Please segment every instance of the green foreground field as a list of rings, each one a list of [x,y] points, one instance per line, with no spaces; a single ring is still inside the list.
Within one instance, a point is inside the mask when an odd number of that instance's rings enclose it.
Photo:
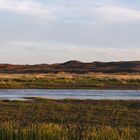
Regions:
[[[39,89],[140,89],[140,74],[129,74],[125,73],[121,74],[107,74],[97,73],[77,74],[63,73],[53,74],[49,73],[51,74],[0,74],[0,89],[34,89],[32,88]]]
[[[75,100],[69,99],[61,100],[41,99],[37,99],[22,101],[10,101],[6,100],[4,101],[0,101],[0,140],[140,140],[140,101],[126,101],[116,100],[118,101],[112,100]]]

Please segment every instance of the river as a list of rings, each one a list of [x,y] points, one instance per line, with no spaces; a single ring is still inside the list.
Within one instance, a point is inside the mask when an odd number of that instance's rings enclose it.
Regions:
[[[105,99],[122,100],[140,100],[140,90],[56,90],[38,89],[4,89],[0,89],[0,100],[23,100],[24,98],[37,97],[43,98],[60,99],[96,99],[94,100]]]

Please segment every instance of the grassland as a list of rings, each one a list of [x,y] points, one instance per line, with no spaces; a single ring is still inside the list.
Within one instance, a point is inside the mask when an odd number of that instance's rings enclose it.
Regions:
[[[68,99],[62,100],[40,99],[36,99],[24,101],[10,101],[6,100],[4,101],[0,101],[0,139],[3,140],[64,140],[140,140],[140,101],[125,101],[117,100],[119,101],[103,100],[76,100]]]
[[[23,101],[7,101],[9,100],[0,101],[0,140],[140,140],[140,101],[133,100],[131,101],[125,101],[117,100],[119,101],[105,100],[75,100],[69,99],[61,100],[43,99],[35,98],[35,99]],[[0,74],[0,88],[3,89],[27,89],[35,88],[50,89],[140,89],[140,74],[133,74],[125,73],[111,74],[93,73],[81,74],[59,73],[55,74],[52,73],[48,74]]]
[[[139,140],[139,130],[129,127],[123,128],[113,128],[108,126],[102,127],[93,127],[89,126],[82,128],[75,125],[71,125],[67,126],[55,124],[38,124],[29,126],[25,128],[20,127],[19,125],[10,123],[5,123],[1,125],[0,130],[0,139],[3,140]]]
[[[0,74],[0,88],[3,89],[7,89],[7,88],[11,89],[15,88],[14,89],[20,88],[18,89],[26,89],[26,88],[30,89],[34,88],[43,89],[140,89],[140,74],[132,74],[127,73],[113,74],[91,73],[83,74],[77,74],[63,73],[53,74],[49,73],[51,74]]]

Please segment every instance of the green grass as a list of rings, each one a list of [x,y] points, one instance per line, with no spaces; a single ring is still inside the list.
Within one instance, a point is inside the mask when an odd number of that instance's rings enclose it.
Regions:
[[[62,77],[54,77],[56,76],[50,77],[45,76],[47,77],[38,78],[32,77],[28,78],[26,77],[22,77],[14,78],[14,75],[13,78],[4,78],[0,80],[0,88],[3,89],[11,89],[15,88],[20,89],[30,89],[34,88],[43,89],[140,89],[140,79],[130,79],[126,80],[103,78],[102,79],[94,77],[88,76],[89,77],[83,76],[73,76],[72,78]]]
[[[0,101],[0,140],[140,140],[140,101],[132,100],[133,101],[109,100],[78,100],[70,99],[60,100],[46,99],[36,98],[32,98],[32,100],[22,101],[10,101],[6,100],[4,101]]]
[[[139,140],[140,138],[140,134],[139,133],[140,131],[130,127],[122,128],[113,128],[108,126],[100,127],[91,127],[90,125],[82,127],[75,125],[69,125],[67,126],[55,124],[36,124],[23,128],[20,125],[12,123],[2,123],[0,127],[0,139],[3,140]]]
[[[124,127],[129,126],[139,127],[140,125],[140,118],[139,120],[140,112],[140,101],[122,101],[100,100],[96,100],[98,101],[90,100],[73,100],[75,99],[56,100],[48,99],[50,100],[36,98],[38,99],[23,101],[0,101],[0,123],[5,122],[13,121],[19,123],[24,126],[36,123],[48,123],[69,124],[75,124],[75,123],[83,125],[84,124],[91,124],[95,126],[98,125],[106,125],[115,127],[116,126],[120,126]]]

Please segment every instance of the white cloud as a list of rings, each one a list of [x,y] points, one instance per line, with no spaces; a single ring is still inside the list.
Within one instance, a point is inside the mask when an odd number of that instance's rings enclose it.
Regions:
[[[95,13],[97,13],[97,18],[99,18],[101,20],[109,22],[127,22],[136,21],[140,20],[140,10],[138,10],[126,7],[114,5],[105,5],[107,6],[103,6],[95,8]]]
[[[96,23],[94,22],[100,23],[104,22],[104,23],[129,22],[140,21],[140,10],[135,9],[130,7],[126,7],[123,5],[119,5],[113,4],[115,5],[103,4],[97,4],[99,5],[83,6],[64,7],[60,8],[62,10],[61,13],[65,13],[65,15],[68,19],[68,20],[72,22],[69,18],[73,19],[73,22],[78,21],[83,21],[89,23]]]
[[[126,61],[139,60],[140,53],[140,49],[135,48],[113,48],[98,46],[94,47],[88,46],[80,46],[68,44],[62,44],[47,42],[40,42],[42,43],[36,42],[17,41],[13,41],[11,42],[5,43],[5,46],[3,43],[3,48],[1,48],[0,57],[1,62],[12,63],[21,63],[25,64],[30,63],[30,64],[37,63],[52,63],[63,62],[69,60],[78,60],[87,62],[98,61]]]
[[[92,0],[52,0],[44,1],[45,3],[41,3],[42,0],[0,0],[0,41],[0,59],[2,62],[19,63],[41,63],[45,62],[47,63],[51,63],[59,61],[64,61],[72,59],[75,59],[83,61],[108,61],[131,60],[139,60],[140,52],[140,38],[139,40],[140,32],[140,10],[130,7],[132,6],[127,7],[123,4],[122,4],[117,0],[113,0],[117,3],[108,2],[108,3],[103,2],[99,2]],[[112,1],[110,0],[101,0],[104,1]],[[41,16],[43,20],[39,20]],[[25,61],[29,59],[31,61]],[[56,20],[51,20],[55,18]]]
[[[107,2],[100,2],[88,0],[86,2],[82,0],[80,1],[67,1],[65,0],[56,2],[49,4],[44,4],[38,1],[32,0],[0,0],[0,9],[2,10],[6,10],[14,12],[17,14],[23,14],[47,18],[53,18],[62,20],[70,22],[79,22],[88,23],[92,24],[96,22],[100,23],[105,22],[109,23],[116,22],[128,22],[140,20],[140,10],[137,10],[131,7],[125,7],[125,5],[118,4],[114,2],[115,3]]]
[[[34,0],[0,0],[0,10],[10,11],[15,13],[18,14],[22,14],[34,16],[49,18],[55,18],[52,13],[54,9],[50,9],[52,8],[45,5],[40,4],[42,3],[37,2]]]

